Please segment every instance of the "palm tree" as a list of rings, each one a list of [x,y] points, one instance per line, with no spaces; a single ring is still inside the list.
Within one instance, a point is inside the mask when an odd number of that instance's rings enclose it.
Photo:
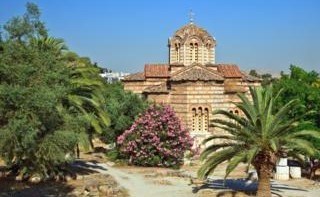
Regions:
[[[64,54],[71,70],[70,74],[71,82],[73,86],[73,89],[68,96],[66,107],[72,108],[82,114],[89,126],[86,130],[85,134],[80,135],[82,140],[82,145],[86,145],[88,141],[92,149],[93,147],[92,138],[94,133],[98,133],[101,134],[103,129],[107,127],[110,123],[110,119],[107,113],[106,107],[105,100],[102,93],[107,90],[103,80],[99,75],[99,68],[94,67],[87,58],[80,58],[72,52]],[[87,136],[88,140],[86,140],[84,136]],[[77,148],[77,152],[79,152],[78,147]],[[73,58],[70,59],[71,55]]]
[[[62,52],[68,49],[63,40],[63,39],[56,38],[48,36],[49,37],[42,37],[38,38],[34,37],[30,39],[30,45],[42,51],[50,51],[56,55],[58,55],[57,56],[62,54]]]
[[[201,159],[205,161],[198,171],[199,178],[205,178],[214,171],[217,166],[223,162],[228,161],[225,178],[242,162],[248,163],[248,167],[253,164],[257,172],[259,180],[258,185],[257,196],[262,197],[271,197],[271,192],[270,179],[272,175],[272,170],[275,166],[278,159],[284,152],[289,156],[301,159],[302,154],[314,155],[316,152],[314,145],[305,137],[313,137],[319,139],[320,135],[318,131],[300,130],[297,126],[297,119],[289,119],[287,115],[295,106],[296,101],[292,100],[281,108],[275,109],[274,106],[275,101],[280,93],[280,91],[274,96],[272,90],[272,86],[264,87],[250,88],[252,101],[243,94],[238,95],[242,102],[234,103],[236,107],[240,109],[243,113],[243,117],[224,110],[218,110],[213,113],[227,118],[223,119],[215,119],[212,121],[215,128],[223,130],[230,134],[222,135],[214,135],[204,140],[204,143],[211,142],[216,139],[224,140],[225,142],[208,146],[201,154]]]
[[[103,80],[99,75],[100,69],[92,65],[90,59],[85,57],[79,57],[76,53],[66,50],[68,49],[62,39],[51,37],[30,38],[30,45],[42,51],[49,51],[55,54],[60,59],[65,61],[70,70],[70,82],[73,87],[62,106],[57,106],[59,111],[66,119],[70,119],[70,113],[74,115],[76,110],[77,117],[82,116],[89,125],[84,132],[81,128],[78,133],[80,144],[87,149],[89,143],[92,149],[93,147],[92,138],[94,133],[102,133],[102,130],[110,124],[110,120],[105,107],[104,98],[102,94],[106,87]],[[77,151],[79,154],[79,147],[77,147]]]

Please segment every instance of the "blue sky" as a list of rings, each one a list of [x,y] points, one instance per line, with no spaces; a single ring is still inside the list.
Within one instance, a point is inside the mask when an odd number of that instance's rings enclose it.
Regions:
[[[296,64],[307,70],[313,70],[320,71],[320,1],[316,0],[159,0],[155,1],[147,0],[110,0],[106,1],[100,0],[65,0],[56,1],[34,0],[42,11],[42,19],[46,24],[52,36],[63,38],[71,50],[76,52],[83,56],[88,56],[93,61],[104,67],[108,67],[115,71],[136,72],[143,69],[144,63],[167,63],[168,57],[167,40],[178,29],[188,23],[188,13],[191,8],[195,14],[195,23],[199,26],[204,28],[215,37],[217,41],[216,58],[218,63],[236,63],[244,70],[256,69],[261,72],[267,72],[276,73],[282,70],[287,71],[290,64]],[[2,25],[13,16],[24,14],[26,0],[1,0],[0,5],[0,24]]]

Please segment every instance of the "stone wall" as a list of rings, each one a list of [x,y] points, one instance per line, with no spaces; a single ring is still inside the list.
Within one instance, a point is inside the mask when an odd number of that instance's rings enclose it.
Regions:
[[[233,102],[241,102],[237,95],[238,91],[245,93],[250,98],[249,86],[260,86],[260,82],[253,82],[245,81],[239,77],[235,79],[228,79],[224,81],[170,81],[168,92],[151,92],[145,93],[146,97],[152,102],[171,105],[176,113],[183,123],[190,131],[191,136],[195,137],[196,145],[197,146],[206,138],[213,134],[227,134],[226,132],[209,126],[211,121],[216,118],[225,118],[224,116],[218,115],[212,116],[212,111],[219,109],[226,110],[241,115],[241,111],[237,109]],[[125,83],[125,90],[129,90],[135,93],[142,94],[147,87],[168,83],[167,78],[149,78],[144,81],[133,81]],[[199,129],[195,129],[195,118],[193,109],[205,110],[208,115],[205,120],[209,124],[205,124]],[[227,89],[228,83],[234,86],[234,89]],[[218,143],[223,141],[216,141],[213,143]],[[181,67],[177,66],[178,70]],[[200,123],[200,117],[198,121]]]
[[[213,117],[212,112],[217,109],[223,109],[227,110],[234,107],[233,104],[229,103],[229,99],[224,93],[224,83],[196,81],[198,82],[186,82],[182,83],[177,82],[171,84],[171,90],[168,103],[172,106],[177,114],[189,129],[192,136],[196,137],[196,141],[201,142],[205,138],[209,136],[213,133],[222,133],[217,130],[214,131],[212,127],[209,127],[208,131],[192,131],[192,127],[193,119],[192,109],[201,107],[202,109],[209,108],[209,119],[208,124],[214,118],[218,117]]]

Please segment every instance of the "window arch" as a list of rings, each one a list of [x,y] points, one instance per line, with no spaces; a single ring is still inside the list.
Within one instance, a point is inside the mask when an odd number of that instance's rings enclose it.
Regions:
[[[238,115],[240,115],[240,111],[237,109],[232,109],[228,111],[233,114],[240,116]]]
[[[189,58],[192,63],[193,59],[194,49],[194,44],[192,43],[190,43],[189,57]]]
[[[197,62],[198,62],[199,58],[199,48],[198,43],[195,43],[194,46],[195,53],[194,57],[194,61]]]
[[[209,130],[209,109],[205,107],[203,107],[199,106],[201,107],[196,107],[192,108],[192,131],[195,132],[208,132]]]
[[[199,132],[202,131],[203,123],[202,125],[203,120],[202,122],[203,116],[202,107],[198,107],[198,130]]]
[[[193,42],[190,42],[189,59],[191,63],[196,62],[200,61],[199,60],[199,44],[195,41],[191,41]]]
[[[237,116],[240,116],[240,111],[237,109],[231,109],[229,112]],[[236,121],[234,120],[231,121],[234,123],[236,123]]]
[[[209,122],[209,112],[208,108],[205,108],[204,111],[203,123],[204,131],[207,132],[208,132]]]
[[[175,46],[175,51],[176,61],[179,62],[180,62],[180,43],[176,43]]]
[[[208,62],[210,61],[210,57],[211,51],[212,46],[211,43],[207,43],[205,49],[206,50],[205,53],[205,61]]]
[[[192,108],[192,131],[196,131],[197,125],[197,112],[196,108]]]

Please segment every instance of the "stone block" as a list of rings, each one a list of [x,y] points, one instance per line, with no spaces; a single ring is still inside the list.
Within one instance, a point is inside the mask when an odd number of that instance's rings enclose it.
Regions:
[[[276,172],[274,176],[274,179],[279,180],[289,180],[289,166],[276,166]]]
[[[299,167],[294,166],[290,166],[290,177],[293,178],[301,178],[301,168]]]
[[[281,166],[287,166],[287,158],[280,158],[279,162],[278,160],[278,165]]]

